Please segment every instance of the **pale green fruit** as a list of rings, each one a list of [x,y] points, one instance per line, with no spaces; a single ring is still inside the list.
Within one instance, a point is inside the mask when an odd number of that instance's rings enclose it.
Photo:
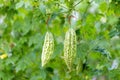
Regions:
[[[72,68],[73,63],[76,56],[76,52],[77,44],[76,46],[77,42],[76,35],[75,31],[71,28],[66,32],[64,43],[64,59],[67,66],[70,71]]]
[[[42,68],[44,66],[49,62],[54,50],[54,40],[53,36],[51,32],[47,32],[45,36],[45,38],[42,51],[41,59],[42,63]]]

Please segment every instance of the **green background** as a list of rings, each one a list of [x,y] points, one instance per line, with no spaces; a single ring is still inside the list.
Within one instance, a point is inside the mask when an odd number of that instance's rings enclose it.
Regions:
[[[0,80],[119,80],[120,78],[120,49],[120,0],[63,0],[0,0],[0,55],[6,54],[9,56],[3,59],[0,59]],[[73,71],[70,73],[64,61],[63,56],[63,46],[65,34],[70,27],[74,28],[76,32],[77,36],[77,56],[73,67]],[[42,48],[44,40],[45,34],[48,30],[53,33],[55,41],[55,49],[50,61],[45,67],[41,67],[41,58]],[[70,15],[74,15],[73,16],[70,23],[69,20]]]

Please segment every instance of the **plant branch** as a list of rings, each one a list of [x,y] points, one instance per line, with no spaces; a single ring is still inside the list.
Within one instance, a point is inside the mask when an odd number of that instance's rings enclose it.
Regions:
[[[75,7],[83,1],[84,0],[82,0],[80,1],[73,6],[74,7]]]
[[[46,26],[47,30],[49,30],[49,26],[50,14],[49,14],[47,19],[46,22]]]
[[[64,6],[59,3],[55,3],[62,7],[66,9],[68,9],[68,8]]]

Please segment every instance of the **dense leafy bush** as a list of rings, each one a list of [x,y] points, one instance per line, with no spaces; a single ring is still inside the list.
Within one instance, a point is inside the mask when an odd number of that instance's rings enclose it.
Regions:
[[[119,80],[120,78],[119,74],[120,74],[120,45],[120,0],[64,0],[0,0],[0,80]],[[64,54],[63,49],[64,44],[65,34],[71,26],[75,31],[77,36],[77,53],[73,67],[72,71],[70,72],[67,67],[64,60]],[[42,49],[45,37],[46,31],[50,31],[54,37],[55,48],[50,60],[43,68],[41,65],[41,59]]]

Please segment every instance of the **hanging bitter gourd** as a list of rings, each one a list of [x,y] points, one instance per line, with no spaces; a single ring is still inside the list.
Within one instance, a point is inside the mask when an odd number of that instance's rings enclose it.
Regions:
[[[41,59],[42,67],[46,65],[49,61],[53,53],[54,49],[54,40],[53,36],[51,32],[47,32],[45,36],[45,38],[42,51]]]
[[[76,50],[77,46],[76,42],[77,44],[76,34],[74,30],[75,29],[70,28],[66,33],[64,43],[64,59],[67,66],[70,71],[72,68],[73,63],[76,56]]]

